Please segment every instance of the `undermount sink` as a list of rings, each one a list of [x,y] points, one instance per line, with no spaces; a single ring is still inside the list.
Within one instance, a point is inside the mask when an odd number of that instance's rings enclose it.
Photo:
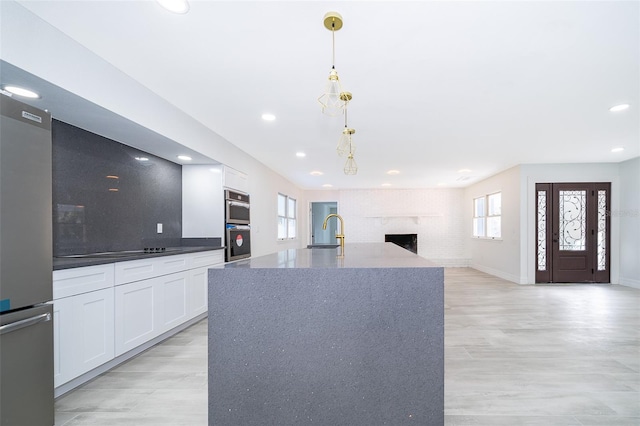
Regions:
[[[333,249],[339,247],[339,244],[315,244],[313,245],[308,245],[307,248],[310,249]]]

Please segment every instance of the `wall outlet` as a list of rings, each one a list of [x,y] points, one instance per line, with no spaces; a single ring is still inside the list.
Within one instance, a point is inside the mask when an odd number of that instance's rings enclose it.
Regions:
[[[160,234],[163,232],[163,224],[161,223],[157,223],[157,233]]]

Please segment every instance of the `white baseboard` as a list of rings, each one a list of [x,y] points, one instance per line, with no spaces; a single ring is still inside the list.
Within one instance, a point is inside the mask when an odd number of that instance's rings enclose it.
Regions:
[[[621,285],[631,287],[636,289],[640,289],[640,280],[637,279],[627,278],[620,276],[618,282],[619,280],[619,285]]]
[[[491,268],[481,265],[475,264],[471,264],[470,267],[479,271],[495,276],[514,283],[519,284],[527,284],[526,279],[522,279],[522,278],[512,274],[506,273],[506,272]]]
[[[469,267],[470,265],[471,259],[467,258],[438,258],[440,259],[432,258],[425,258],[437,266],[446,267]]]

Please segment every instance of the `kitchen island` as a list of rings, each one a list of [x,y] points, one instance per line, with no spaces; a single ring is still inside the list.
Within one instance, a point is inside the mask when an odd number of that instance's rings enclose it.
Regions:
[[[444,307],[443,268],[434,266],[424,259],[391,243],[346,244],[344,256],[339,248],[325,248],[289,250],[228,264],[223,268],[209,270],[209,425],[291,425],[308,424],[331,425],[440,425],[444,423]]]

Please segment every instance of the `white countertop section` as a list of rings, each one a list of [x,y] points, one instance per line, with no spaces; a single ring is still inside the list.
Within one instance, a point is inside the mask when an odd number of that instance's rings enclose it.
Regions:
[[[224,269],[235,268],[250,268],[254,269],[267,268],[321,268],[325,269],[342,268],[425,268],[437,266],[425,259],[392,243],[345,243],[344,255],[340,256],[341,248],[318,248],[290,249],[271,254],[226,264]]]

